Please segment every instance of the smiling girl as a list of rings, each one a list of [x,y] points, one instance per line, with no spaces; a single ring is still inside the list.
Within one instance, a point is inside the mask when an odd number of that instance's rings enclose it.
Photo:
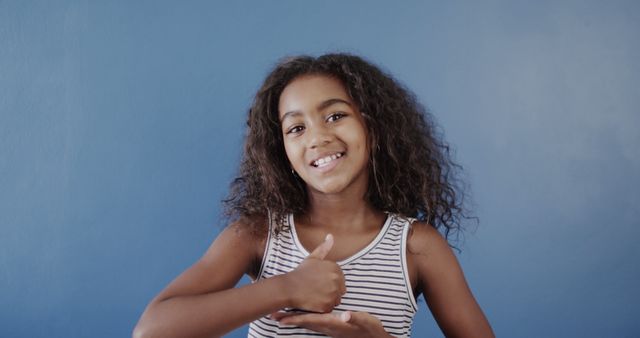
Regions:
[[[227,213],[234,220],[218,237],[199,261],[184,272],[151,301],[133,332],[135,337],[202,337],[219,336],[250,322],[249,337],[408,337],[417,308],[416,299],[422,294],[445,337],[494,337],[491,328],[469,289],[459,265],[447,241],[460,227],[462,212],[461,193],[454,183],[456,166],[449,158],[447,145],[436,136],[430,117],[412,95],[391,77],[360,57],[344,54],[329,54],[315,58],[306,56],[284,59],[268,76],[256,96],[248,116],[248,131],[239,175],[232,184],[230,196],[226,201]],[[245,273],[255,282],[238,288],[234,287]]]

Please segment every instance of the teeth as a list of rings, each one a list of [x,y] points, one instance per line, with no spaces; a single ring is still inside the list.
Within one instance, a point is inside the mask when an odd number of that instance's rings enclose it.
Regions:
[[[337,159],[343,156],[342,153],[337,153],[317,160],[313,162],[313,165],[317,167],[326,165],[327,164],[333,160]]]

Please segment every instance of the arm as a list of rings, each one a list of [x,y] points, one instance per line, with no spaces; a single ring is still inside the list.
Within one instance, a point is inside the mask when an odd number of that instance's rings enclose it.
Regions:
[[[427,303],[438,324],[446,337],[495,337],[487,320],[472,294],[467,284],[459,264],[449,245],[436,229],[426,224],[414,223],[411,235],[408,240],[408,264],[416,275],[418,289],[424,294]]]
[[[254,319],[286,306],[287,299],[281,288],[282,278],[273,278],[239,288],[233,288],[245,272],[249,271],[256,260],[260,245],[264,245],[264,239],[257,238],[238,224],[234,224],[225,229],[213,243],[201,259],[179,276],[151,301],[145,310],[134,330],[134,337],[186,337],[219,336]]]
[[[333,306],[344,292],[344,278],[337,264],[323,259],[332,246],[333,240],[328,240],[319,247],[292,272],[266,279],[238,288],[233,288],[244,273],[250,271],[253,263],[261,260],[266,238],[257,238],[241,225],[236,224],[230,226],[221,233],[201,259],[177,278],[148,305],[132,334],[137,338],[158,337],[203,337],[220,336],[255,319],[287,307],[294,307],[314,311],[325,312]]]

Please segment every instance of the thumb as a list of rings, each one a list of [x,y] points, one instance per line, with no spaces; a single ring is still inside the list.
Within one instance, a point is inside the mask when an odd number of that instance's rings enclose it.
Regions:
[[[365,327],[366,326],[370,325],[368,315],[365,313],[350,311],[345,311],[340,314],[340,319],[342,322],[351,324]]]
[[[355,321],[353,317],[354,317],[352,312],[350,311],[346,311],[340,314],[340,320],[346,323],[352,322],[353,323]]]
[[[327,235],[324,242],[319,245],[308,257],[313,258],[324,259],[331,249],[333,245],[334,241],[333,237],[331,234],[327,234]]]

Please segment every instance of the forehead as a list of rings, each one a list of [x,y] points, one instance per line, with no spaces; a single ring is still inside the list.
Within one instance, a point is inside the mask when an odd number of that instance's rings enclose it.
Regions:
[[[325,75],[305,75],[295,79],[287,85],[281,94],[279,100],[279,116],[282,117],[286,112],[293,111],[305,111],[312,110],[319,104],[329,99],[340,99],[352,103],[351,99],[347,93],[345,88],[341,81],[333,77]]]

